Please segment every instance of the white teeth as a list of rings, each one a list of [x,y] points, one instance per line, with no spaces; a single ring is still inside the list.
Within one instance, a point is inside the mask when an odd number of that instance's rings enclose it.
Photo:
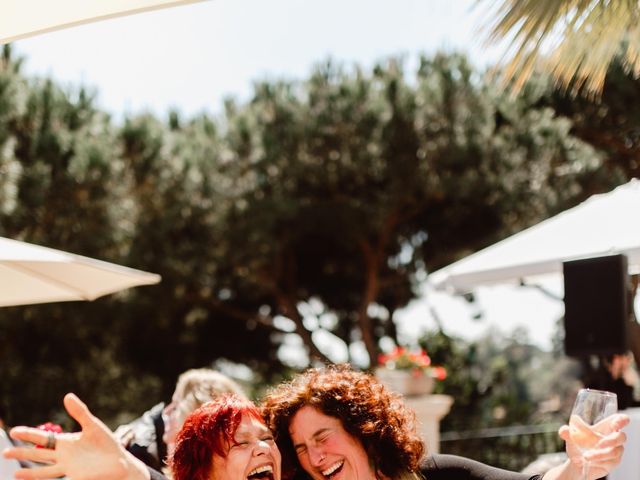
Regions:
[[[339,461],[327,469],[321,472],[323,476],[329,476],[333,473],[343,465],[344,461]]]
[[[248,476],[256,475],[261,473],[268,472],[273,472],[273,469],[271,465],[265,465],[256,468],[249,473]]]

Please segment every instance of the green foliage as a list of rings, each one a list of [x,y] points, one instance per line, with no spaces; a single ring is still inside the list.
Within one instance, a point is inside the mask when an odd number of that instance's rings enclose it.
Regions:
[[[3,309],[0,313],[0,375],[3,379],[0,395],[10,406],[8,422],[36,423],[61,416],[61,397],[70,389],[78,393],[103,417],[114,418],[127,404],[134,413],[170,395],[178,373],[190,367],[211,364],[215,359],[224,357],[254,365],[258,373],[279,368],[268,331],[212,310],[204,297],[213,276],[212,256],[221,231],[215,228],[219,193],[214,168],[217,137],[211,121],[196,118],[176,133],[154,119],[146,117],[130,119],[120,130],[112,126],[108,118],[94,108],[92,98],[84,92],[64,92],[49,81],[25,81],[16,64],[6,60],[0,73],[0,129],[2,141],[0,145],[0,234],[161,273],[164,277],[161,286],[129,291],[90,303],[44,305]]]
[[[619,57],[614,59],[606,77],[600,99],[596,102],[587,100],[584,94],[574,98],[564,92],[556,90],[546,91],[540,102],[554,109],[559,114],[571,120],[571,134],[590,144],[604,153],[608,159],[600,174],[604,177],[609,177],[610,183],[617,184],[627,178],[638,178],[640,174],[640,114],[630,107],[636,103],[640,95],[639,84],[635,74],[627,71]],[[606,180],[599,178],[584,192],[590,194],[599,192]]]
[[[572,124],[546,104],[547,84],[530,85],[519,98],[507,98],[458,55],[423,58],[414,77],[406,74],[401,63],[392,59],[368,71],[350,71],[330,63],[317,68],[304,83],[274,82],[257,84],[252,100],[242,105],[228,100],[223,118],[182,119],[173,111],[166,123],[150,116],[133,116],[117,126],[95,107],[87,90],[63,91],[51,81],[27,80],[20,74],[20,64],[6,50],[0,66],[0,235],[47,245],[159,273],[164,278],[160,285],[132,290],[91,303],[61,304],[3,309],[0,313],[0,399],[10,406],[10,422],[36,423],[58,416],[61,396],[68,390],[78,391],[99,414],[112,420],[124,405],[136,412],[169,395],[179,372],[223,360],[248,365],[260,383],[279,378],[284,368],[280,344],[297,334],[308,355],[302,363],[333,360],[320,344],[321,336],[334,338],[350,355],[359,344],[375,359],[380,337],[395,338],[394,312],[412,299],[426,273],[562,209],[584,194],[584,186],[599,184],[604,157],[571,133]],[[496,365],[493,370],[507,374],[509,365]]]
[[[498,428],[513,425],[544,425],[564,423],[570,414],[577,391],[582,387],[580,362],[565,356],[563,343],[564,329],[563,318],[557,318],[550,351],[543,350],[531,344],[526,329],[518,326],[509,335],[494,327],[486,331],[479,340],[469,341],[446,334],[446,322],[439,320],[440,328],[436,330],[422,332],[417,343],[427,351],[434,364],[445,366],[448,374],[445,380],[436,384],[436,392],[452,396],[454,401],[451,411],[443,420],[442,431],[453,432],[465,432],[489,428]]]
[[[398,61],[379,65],[369,74],[360,70],[350,73],[332,64],[321,66],[304,85],[283,83],[258,85],[253,100],[243,108],[230,104],[227,113],[229,149],[234,152],[232,166],[239,195],[230,212],[226,235],[238,248],[226,257],[232,266],[242,265],[247,288],[254,294],[261,291],[271,313],[283,314],[294,321],[312,356],[325,359],[310,338],[325,329],[349,346],[355,339],[363,341],[370,358],[378,353],[377,338],[386,335],[394,336],[393,313],[412,297],[417,275],[425,270],[432,270],[546,216],[552,210],[560,208],[581,191],[581,182],[600,166],[600,158],[593,148],[569,135],[570,123],[545,107],[535,107],[542,92],[531,89],[515,100],[501,95],[473,71],[462,56],[438,56],[431,60],[423,58],[414,81],[408,81]],[[302,318],[296,306],[314,299],[322,306],[315,318]],[[380,305],[379,316],[371,315],[370,305]]]
[[[420,345],[428,351],[433,360],[446,366],[448,377],[436,385],[436,392],[453,396],[453,406],[440,425],[445,441],[441,445],[441,452],[462,455],[506,469],[520,470],[542,453],[549,453],[562,450],[561,441],[557,435],[557,428],[568,419],[577,390],[581,388],[580,369],[576,361],[566,358],[563,353],[543,351],[530,344],[524,332],[515,330],[509,337],[496,330],[488,332],[483,338],[471,342],[449,336],[441,330],[424,333],[420,339]],[[524,427],[519,433],[512,430]]]
[[[91,98],[84,90],[66,93],[50,81],[27,81],[19,73],[19,62],[13,63],[6,51],[0,68],[0,235],[65,249],[81,254],[123,262],[131,229],[127,230],[126,209],[121,201],[128,192],[123,163],[115,146],[115,134],[107,117],[93,107]],[[3,309],[0,318],[0,376],[4,379],[0,391],[10,408],[9,421],[21,420],[36,423],[57,416],[63,394],[72,389],[79,392],[94,391],[86,397],[93,400],[97,394],[105,395],[99,405],[111,413],[122,407],[105,393],[116,390],[116,385],[126,386],[128,378],[135,378],[136,371],[115,358],[117,341],[110,327],[115,299],[108,299],[95,304],[50,305]],[[142,397],[133,391],[130,398],[139,402]]]

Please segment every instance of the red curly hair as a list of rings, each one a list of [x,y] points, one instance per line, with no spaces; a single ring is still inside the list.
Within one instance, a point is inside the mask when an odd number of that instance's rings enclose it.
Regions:
[[[312,406],[324,414],[339,419],[346,431],[361,442],[376,471],[390,478],[396,478],[404,473],[417,472],[426,448],[416,430],[415,414],[405,406],[401,396],[390,391],[370,375],[355,371],[347,365],[342,365],[309,370],[297,376],[290,382],[280,384],[268,392],[262,404],[262,411],[267,425],[273,432],[282,455],[283,467],[283,478],[291,478],[302,472],[302,468],[299,463],[290,437],[289,426],[294,415],[304,406]]]
[[[174,480],[207,480],[210,474],[214,455],[226,457],[229,445],[233,443],[233,438],[236,430],[241,422],[243,415],[248,415],[264,422],[260,412],[253,402],[245,398],[235,395],[225,395],[213,401],[206,403],[191,413],[186,419],[180,431],[177,436],[175,449],[169,463]]]

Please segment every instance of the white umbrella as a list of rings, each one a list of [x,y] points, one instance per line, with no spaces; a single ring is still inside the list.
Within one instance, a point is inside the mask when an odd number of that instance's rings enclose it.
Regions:
[[[0,237],[0,306],[8,306],[54,302],[82,300],[93,300],[101,296],[132,287],[159,283],[161,276],[49,248]]]
[[[2,44],[35,35],[100,20],[184,4],[193,3],[203,0],[54,0],[3,0],[0,15],[0,44]]]
[[[482,250],[429,275],[429,282],[438,289],[445,289],[460,293],[468,292],[477,286],[523,280],[541,275],[562,273],[562,262],[569,260],[595,257],[620,253],[627,255],[630,273],[640,273],[640,180],[635,179],[611,192],[592,196],[581,204]]]

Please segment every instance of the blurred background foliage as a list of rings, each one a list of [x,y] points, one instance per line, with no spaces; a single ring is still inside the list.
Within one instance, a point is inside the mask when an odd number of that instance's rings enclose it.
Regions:
[[[244,365],[252,372],[254,395],[297,368],[326,361],[350,361],[365,369],[378,355],[382,338],[398,343],[394,313],[418,295],[418,287],[429,272],[638,175],[639,118],[628,106],[638,102],[639,83],[614,64],[599,103],[569,98],[543,77],[531,79],[517,96],[509,96],[459,54],[422,57],[416,70],[408,73],[400,59],[388,59],[370,70],[327,63],[318,66],[304,82],[257,82],[251,100],[242,104],[229,99],[220,118],[134,115],[117,124],[94,106],[93,93],[82,87],[64,89],[50,80],[24,77],[20,60],[5,46],[0,63],[0,235],[58,248],[161,274],[160,285],[135,289],[92,302],[0,308],[0,400],[6,407],[8,424],[62,421],[61,397],[73,390],[112,425],[170,397],[178,374],[188,368],[210,365]],[[443,429],[541,420],[549,391],[561,391],[562,352],[540,352],[521,339],[490,338],[476,344],[445,336],[444,329],[422,339],[436,363],[447,366],[451,376],[439,386],[457,401]],[[341,359],[324,347],[327,338],[342,347]],[[300,353],[294,361],[286,355],[285,347],[297,346]],[[539,371],[549,372],[543,383]]]

